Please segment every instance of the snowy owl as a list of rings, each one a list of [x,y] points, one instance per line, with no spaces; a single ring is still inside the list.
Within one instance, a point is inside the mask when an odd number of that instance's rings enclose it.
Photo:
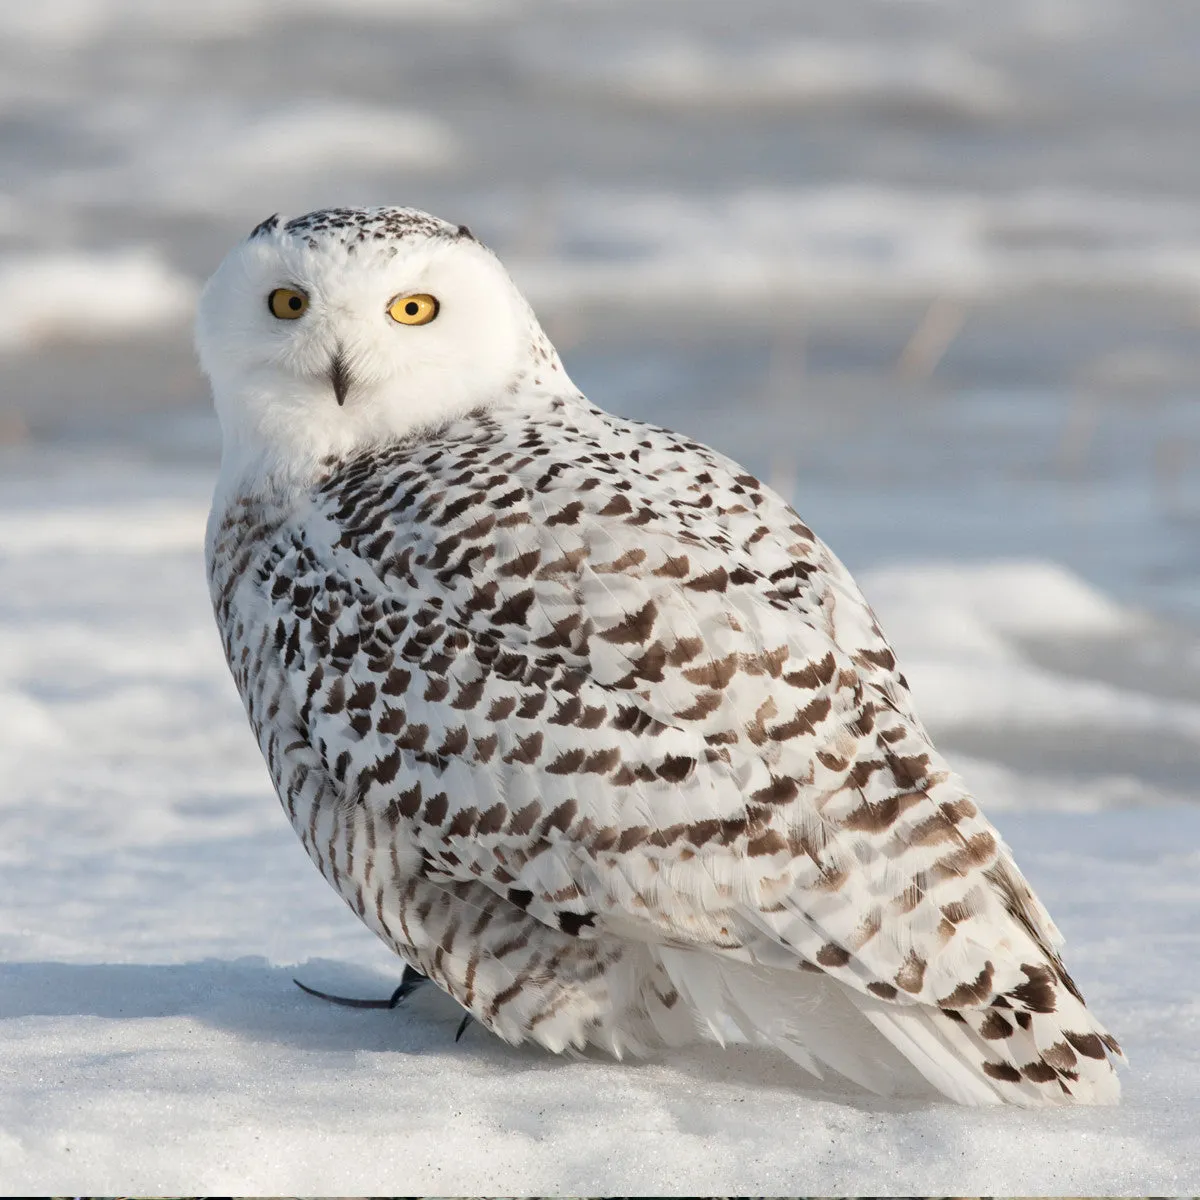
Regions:
[[[880,1094],[934,1094],[967,1104],[1115,1103],[1117,1043],[1089,1012],[1057,953],[1062,938],[963,783],[933,747],[874,615],[845,568],[780,497],[736,463],[684,435],[606,414],[582,396],[499,260],[467,230],[411,208],[332,209],[263,223],[223,261],[202,295],[196,340],[223,429],[223,458],[207,535],[208,580],[225,653],[282,804],[309,855],[344,901],[406,963],[405,980],[425,974],[500,1038],[560,1051],[594,1045],[621,1056],[706,1037],[773,1046],[819,1077],[830,1070]]]

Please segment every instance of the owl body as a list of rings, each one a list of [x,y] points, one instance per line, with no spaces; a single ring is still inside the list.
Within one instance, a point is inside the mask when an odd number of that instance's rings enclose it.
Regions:
[[[208,540],[209,583],[227,657],[285,810],[314,862],[352,909],[390,946],[505,1040],[637,1054],[707,1036],[773,1045],[816,1074],[832,1070],[885,1095],[932,1088],[963,1103],[1113,1102],[1117,1045],[1089,1014],[1058,957],[1058,933],[967,790],[930,744],[890,648],[848,572],[781,499],[735,463],[684,436],[606,414],[581,397],[503,270],[467,233],[408,210],[334,210],[256,234],[234,281],[295,288],[332,328],[303,331],[320,349],[274,341],[239,391],[217,358],[230,288],[219,273],[205,298],[200,340],[227,436]],[[428,395],[454,366],[410,328],[395,370],[355,326],[373,321],[345,299],[369,291],[358,275],[381,278],[373,310],[417,287],[449,316],[462,288],[504,302],[492,361],[468,361],[443,404]],[[334,398],[321,354],[353,383]]]

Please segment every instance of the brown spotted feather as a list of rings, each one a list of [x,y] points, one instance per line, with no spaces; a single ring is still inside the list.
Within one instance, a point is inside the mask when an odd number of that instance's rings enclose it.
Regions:
[[[682,435],[606,415],[573,390],[552,347],[499,264],[465,229],[412,209],[334,209],[262,222],[214,276],[201,301],[197,342],[222,422],[226,448],[207,541],[210,588],[227,658],[285,810],[313,861],[356,913],[408,963],[431,977],[486,1026],[510,1041],[640,1052],[704,1033],[772,1044],[818,1075],[828,1068],[883,1093],[930,1086],[963,1103],[1115,1102],[1117,1044],[1091,1016],[1058,956],[1060,936],[963,784],[933,747],[875,617],[845,569],[780,498],[736,464]],[[414,331],[386,315],[399,288],[442,293],[444,315]],[[275,322],[263,299],[284,284],[310,296],[304,319]]]
[[[364,922],[501,1036],[561,1048],[593,1041],[618,1052],[682,1040],[693,1025],[717,1027],[695,965],[703,955],[725,971],[771,976],[776,1030],[752,1030],[811,1065],[822,1053],[787,1014],[786,990],[816,972],[886,1051],[947,1061],[921,1071],[957,1099],[1035,1103],[1115,1094],[1108,1056],[1117,1046],[1089,1015],[1057,955],[1058,935],[998,836],[929,740],[874,616],[841,564],[780,499],[736,465],[686,437],[615,418],[565,395],[540,412],[502,408],[461,420],[434,434],[331,464],[320,484],[301,497],[243,496],[219,516],[210,557],[213,597],[227,655],[286,810],[314,861]]]

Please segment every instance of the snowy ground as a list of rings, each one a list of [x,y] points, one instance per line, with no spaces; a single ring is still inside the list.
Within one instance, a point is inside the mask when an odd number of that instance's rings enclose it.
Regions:
[[[1007,765],[983,751],[959,757],[1069,939],[1068,960],[1091,1002],[1125,1043],[1132,1064],[1121,1109],[1043,1113],[898,1107],[816,1087],[788,1063],[744,1050],[697,1049],[641,1064],[561,1060],[504,1046],[475,1027],[456,1046],[454,1006],[424,994],[398,1012],[348,1012],[300,994],[290,978],[350,994],[385,996],[396,983],[396,966],[313,871],[276,804],[219,653],[204,591],[200,550],[208,480],[204,473],[58,454],[9,463],[0,488],[0,753],[7,779],[0,803],[0,1183],[6,1192],[174,1193],[193,1190],[308,1194],[637,1193],[1180,1194],[1200,1187],[1200,928],[1200,807],[1171,779],[1114,768],[1147,740],[1176,755],[1200,754],[1200,688],[1155,686],[1164,674],[1091,670],[1105,646],[1153,654],[1163,628],[1109,602],[1061,569],[1044,564],[891,568],[864,576],[941,740],[951,745],[982,725],[1006,730],[1010,760],[1049,735],[1078,747],[1075,773]],[[1089,762],[1085,737],[1108,745],[1109,758]],[[1186,638],[1175,655],[1198,653]]]
[[[0,1192],[1023,1194],[1200,1193],[1200,172],[1195,0],[738,0],[211,0],[0,0]],[[1042,1114],[891,1107],[813,1088],[796,1068],[752,1053],[701,1049],[642,1064],[562,1060],[505,1048],[474,1028],[455,1046],[456,1014],[430,994],[393,1013],[336,1010],[298,992],[290,977],[349,994],[387,996],[397,965],[323,885],[283,820],[217,647],[199,554],[216,434],[188,336],[197,288],[228,246],[269,213],[348,203],[412,203],[467,223],[514,268],[581,386],[602,406],[689,431],[772,480],[857,573],[892,636],[937,742],[965,772],[1068,937],[1067,962],[1132,1059],[1120,1110]]]

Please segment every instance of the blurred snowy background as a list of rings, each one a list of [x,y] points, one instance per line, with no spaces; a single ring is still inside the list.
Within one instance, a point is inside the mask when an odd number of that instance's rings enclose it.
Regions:
[[[1200,7],[1191,0],[584,0],[0,0],[0,772],[0,1006],[14,1078],[73,1081],[70,1104],[45,1084],[0,1090],[0,1181],[65,1191],[72,1140],[109,1169],[107,1188],[188,1187],[202,1176],[162,1175],[163,1162],[276,1190],[393,1189],[394,1176],[339,1174],[347,1155],[325,1144],[319,1168],[261,1095],[229,1108],[267,1028],[292,1056],[270,1078],[299,1088],[312,1028],[343,1112],[398,1085],[344,1070],[347,1059],[387,1063],[400,1035],[360,1014],[309,1011],[274,965],[324,955],[314,983],[387,992],[394,966],[314,875],[275,805],[212,632],[199,555],[219,438],[189,341],[194,296],[227,248],[266,215],[345,203],[408,203],[464,223],[499,252],[530,296],[577,383],[602,407],[688,430],[770,479],[857,573],[899,650],[927,721],[996,819],[1073,944],[1069,962],[1136,1062],[1124,1125],[1076,1125],[1077,1141],[1012,1155],[967,1123],[954,1152],[978,1166],[974,1190],[1137,1190],[1155,1169],[1163,1195],[1185,1188],[1171,1164],[1200,1106],[1197,1076],[1176,1051],[1197,1041],[1200,699]],[[860,1191],[900,1186],[894,1151],[926,1136],[920,1123],[863,1157],[881,1118],[801,1101],[781,1077],[770,1104],[806,1105],[804,1122],[853,1143],[805,1180],[764,1143],[762,1187]],[[751,1187],[746,1177],[694,1175],[656,1142],[641,1174],[611,1175],[526,1147],[544,1173],[494,1177],[515,1190]],[[657,1067],[607,1137],[621,1150],[664,1122],[709,1145],[704,1121],[669,1109],[679,1081]],[[435,1055],[434,1074],[485,1143],[509,1119],[471,1105],[508,1059],[493,1047],[460,1079]],[[217,1169],[210,1154],[234,1110],[275,1147],[256,1177],[250,1142]],[[559,1093],[578,1098],[580,1065],[553,1074],[530,1058],[552,1146]],[[475,1159],[439,1175],[430,1142],[423,1186],[480,1190],[493,1179]],[[143,1135],[136,1154],[106,1138],[115,1093]],[[910,1189],[963,1191],[964,1179],[916,1173]],[[234,978],[199,960],[265,956]],[[746,1088],[742,1140],[767,1135]],[[212,1106],[189,1094],[186,1121],[174,1107],[181,1071]],[[1007,1144],[1028,1150],[1044,1126],[1028,1123]],[[238,993],[271,1013],[238,1016]]]

